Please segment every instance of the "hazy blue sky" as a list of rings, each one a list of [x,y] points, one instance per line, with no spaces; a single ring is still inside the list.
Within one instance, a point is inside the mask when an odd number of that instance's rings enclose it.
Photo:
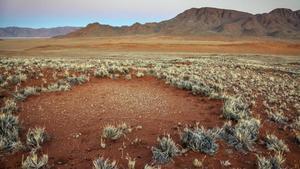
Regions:
[[[139,22],[141,23],[159,21],[172,18],[173,17],[187,9],[194,7],[214,7],[239,10],[254,13],[263,13],[279,7],[290,8],[294,10],[300,10],[300,0],[0,0],[0,27],[11,26],[38,27],[49,27],[69,25],[72,26],[84,26],[89,23],[94,22],[98,22],[113,25],[129,25],[135,22]]]

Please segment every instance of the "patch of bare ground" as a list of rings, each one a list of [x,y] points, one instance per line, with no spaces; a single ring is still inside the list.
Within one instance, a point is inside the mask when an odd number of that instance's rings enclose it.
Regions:
[[[25,101],[19,104],[20,109],[19,116],[23,127],[22,138],[24,143],[26,131],[30,128],[37,126],[44,126],[51,136],[51,140],[43,146],[43,152],[49,154],[49,163],[52,168],[73,169],[92,168],[92,161],[99,156],[112,159],[117,160],[119,168],[127,168],[126,154],[136,159],[136,169],[143,168],[145,164],[150,164],[152,161],[151,147],[157,145],[156,138],[166,133],[170,133],[176,143],[180,143],[179,133],[178,128],[182,129],[185,124],[194,124],[198,122],[207,128],[214,127],[221,127],[225,121],[221,117],[223,104],[221,100],[216,100],[205,97],[194,96],[189,92],[167,85],[163,82],[151,77],[145,77],[139,79],[135,78],[128,80],[96,79],[92,78],[90,82],[80,86],[76,86],[70,91],[65,92],[45,93],[30,97]],[[239,152],[228,146],[228,144],[219,139],[219,149],[214,156],[210,156],[200,153],[190,151],[184,155],[176,157],[173,162],[163,166],[163,168],[171,169],[194,168],[192,163],[195,158],[200,160],[206,156],[204,162],[204,166],[210,168],[222,168],[220,161],[224,161],[229,160],[233,167],[238,168],[256,168],[256,159],[254,151],[246,154]],[[287,140],[287,143],[292,151],[287,154],[286,166],[293,168],[297,165],[297,157],[299,154],[299,147],[293,142],[292,133],[286,134],[284,130],[278,128],[270,122],[263,120],[263,125],[264,129],[261,130],[263,134],[267,131],[272,131],[281,138]],[[133,131],[120,139],[115,141],[110,141],[106,142],[106,148],[102,149],[100,145],[100,137],[102,129],[106,124],[118,124],[124,122],[133,127]],[[0,168],[20,168],[22,156],[28,154],[23,152],[18,153],[0,158]],[[269,153],[263,144],[256,144],[257,151],[266,155]],[[255,114],[260,114],[261,104],[253,110]],[[130,144],[137,138],[142,140],[137,144]],[[134,128],[138,126],[143,126],[140,130]],[[178,126],[179,121],[183,126]],[[262,115],[263,119],[267,119]]]
[[[155,145],[157,137],[161,134],[168,133],[179,143],[178,130],[174,128],[179,121],[183,124],[194,124],[197,120],[203,125],[209,127],[222,126],[222,121],[219,117],[221,112],[222,102],[217,100],[211,100],[207,98],[197,97],[183,90],[176,89],[150,77],[139,79],[127,80],[93,79],[88,83],[84,85],[74,87],[71,91],[55,93],[44,93],[38,96],[33,96],[24,102],[20,103],[20,110],[19,117],[23,122],[25,132],[29,127],[40,126],[45,126],[47,131],[52,137],[51,141],[43,146],[43,151],[48,154],[50,159],[49,163],[54,165],[53,168],[91,168],[92,160],[101,155],[117,160],[120,168],[126,168],[127,164],[125,157],[127,153],[137,160],[137,168],[141,168],[147,163],[151,163],[151,147]],[[144,128],[140,130],[135,130],[126,137],[116,141],[107,143],[107,148],[101,150],[100,143],[101,128],[109,123],[114,124],[124,122],[134,127],[140,125]],[[175,159],[175,163],[169,164],[167,168],[178,168],[187,167],[192,165],[192,157],[202,157],[203,155],[199,153],[195,154],[191,153],[187,157]],[[16,168],[20,166],[22,156],[22,152],[3,158],[4,168]],[[137,145],[129,144],[136,138],[140,138],[143,141]],[[213,166],[219,163],[215,156],[208,161],[216,161],[216,164],[210,163]],[[122,157],[122,153],[119,148],[123,146],[123,141],[126,146]],[[77,138],[76,139],[76,135],[81,135]]]

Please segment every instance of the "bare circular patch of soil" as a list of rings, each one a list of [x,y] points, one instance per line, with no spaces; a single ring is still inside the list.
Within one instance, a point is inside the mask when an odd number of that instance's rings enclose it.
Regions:
[[[158,136],[169,133],[176,142],[180,143],[179,138],[178,123],[185,124],[194,124],[198,122],[207,128],[219,126],[222,127],[224,121],[220,117],[223,103],[219,100],[210,99],[205,97],[194,96],[189,92],[172,87],[151,77],[144,77],[146,78],[127,80],[93,79],[86,84],[72,88],[72,90],[67,92],[43,93],[41,95],[29,97],[26,101],[21,103],[19,117],[23,123],[24,130],[22,138],[25,138],[24,134],[28,128],[37,126],[45,127],[47,132],[51,135],[51,140],[43,146],[43,152],[49,154],[49,163],[54,168],[75,168],[73,169],[92,168],[92,161],[99,156],[117,160],[119,168],[127,168],[126,154],[136,159],[136,168],[142,168],[146,164],[150,164],[152,158],[151,147],[157,144],[156,140]],[[243,154],[231,149],[223,141],[217,141],[220,145],[218,152],[213,156],[208,156],[205,158],[204,165],[210,168],[221,168],[220,160],[229,160],[234,167],[253,168],[256,160],[253,154]],[[100,139],[102,128],[107,124],[116,124],[124,122],[134,127],[138,126],[142,126],[141,130],[135,129],[124,138],[124,137],[114,142],[110,141],[106,142],[107,146],[104,150],[100,146]],[[196,158],[201,159],[206,155],[202,153],[189,152],[184,156],[176,157],[173,161],[162,168],[193,168],[192,161]],[[19,168],[21,164],[22,152],[20,152],[3,158],[0,162],[4,163],[3,168]],[[137,138],[143,140],[138,144],[130,144]]]

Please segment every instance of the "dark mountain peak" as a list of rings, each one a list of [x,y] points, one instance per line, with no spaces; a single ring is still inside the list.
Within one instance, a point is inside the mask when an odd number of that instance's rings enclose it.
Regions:
[[[283,8],[278,8],[273,10],[268,14],[271,14],[283,16],[289,16],[293,14],[293,11],[291,9]]]
[[[239,14],[245,14],[252,15],[249,13],[233,10],[224,9],[208,7],[204,7],[202,8],[192,8],[187,10],[180,14],[181,15],[207,15],[222,14],[226,13]]]
[[[86,26],[87,27],[98,27],[102,25],[98,22],[93,22],[95,23],[91,23]]]
[[[138,22],[134,22],[136,23],[132,24],[132,26],[138,26],[143,25]]]

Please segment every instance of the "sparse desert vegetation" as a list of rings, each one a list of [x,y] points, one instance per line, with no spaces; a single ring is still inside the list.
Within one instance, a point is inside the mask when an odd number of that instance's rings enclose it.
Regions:
[[[128,168],[186,168],[199,167],[218,168],[222,167],[259,168],[299,168],[299,123],[300,81],[299,60],[282,62],[266,60],[255,60],[248,56],[205,56],[185,58],[179,57],[157,57],[149,59],[117,58],[94,58],[89,60],[78,58],[1,58],[0,63],[1,108],[0,123],[0,162],[7,168],[33,168],[60,167],[65,168],[74,167],[102,169]],[[72,156],[66,158],[68,152]]]

